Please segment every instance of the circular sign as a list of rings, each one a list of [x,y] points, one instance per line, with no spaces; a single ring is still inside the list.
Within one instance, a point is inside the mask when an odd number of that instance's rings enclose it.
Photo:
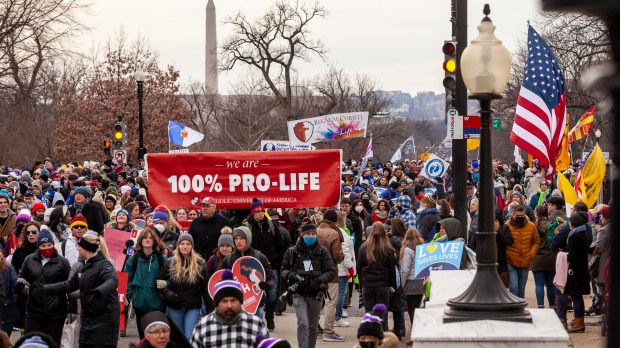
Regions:
[[[424,168],[425,173],[428,178],[434,178],[440,176],[444,173],[445,169],[444,163],[441,159],[435,158],[427,162]]]

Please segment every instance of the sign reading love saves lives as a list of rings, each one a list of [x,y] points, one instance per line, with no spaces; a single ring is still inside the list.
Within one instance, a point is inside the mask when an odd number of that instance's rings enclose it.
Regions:
[[[415,271],[415,279],[422,279],[430,275],[430,270],[459,270],[464,247],[464,242],[460,241],[451,241],[449,242],[439,242],[417,245],[416,248]]]
[[[184,206],[197,206],[204,197],[214,197],[218,208],[233,209],[248,209],[253,198],[258,198],[268,207],[290,208],[299,207],[330,207],[338,204],[340,188],[341,150],[315,150],[310,151],[238,152],[197,153],[177,154],[160,153],[147,155],[147,162],[149,182],[148,199],[152,206],[164,204],[172,208]]]

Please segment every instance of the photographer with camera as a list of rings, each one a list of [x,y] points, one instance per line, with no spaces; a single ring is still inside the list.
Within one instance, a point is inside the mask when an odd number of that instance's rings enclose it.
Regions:
[[[336,269],[328,250],[320,245],[317,239],[317,226],[310,223],[302,225],[299,238],[295,246],[288,249],[284,256],[282,264],[282,277],[288,281],[289,287],[282,296],[290,301],[291,297],[296,313],[298,326],[297,330],[298,348],[314,348],[317,340],[317,329],[323,296],[326,292],[328,282],[336,275]]]

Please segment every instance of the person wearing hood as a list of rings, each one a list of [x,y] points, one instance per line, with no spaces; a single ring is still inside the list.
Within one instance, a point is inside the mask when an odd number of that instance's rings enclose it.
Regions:
[[[528,220],[526,213],[526,205],[520,205],[514,208],[511,219],[503,228],[509,228],[515,243],[507,247],[508,266],[510,278],[510,284],[509,288],[510,292],[519,297],[524,298],[526,285],[529,272],[530,265],[537,252],[540,245],[540,239],[535,223]]]
[[[167,246],[170,253],[174,252],[179,238],[179,234],[171,230],[168,226],[168,216],[166,210],[163,208],[159,207],[154,210],[153,216],[153,228],[157,231],[160,238]],[[193,239],[192,241],[192,248],[193,246]]]
[[[317,239],[317,226],[309,222],[301,226],[301,235],[295,246],[291,247],[285,252],[282,264],[282,278],[288,281],[289,286],[298,283],[298,290],[292,297],[298,324],[297,333],[298,346],[304,348],[314,348],[317,340],[319,317],[323,300],[316,296],[327,288],[327,283],[331,281],[336,273],[336,268],[329,252],[325,247],[321,246]]]
[[[366,191],[365,191],[360,195],[360,199],[366,212],[369,216],[372,214],[375,205],[376,205],[375,201],[378,199],[375,196],[374,201],[372,197],[371,199],[371,194]]]
[[[458,219],[454,218],[448,218],[442,220],[438,222],[438,232],[435,236],[433,242],[437,242],[460,241],[465,241],[461,236],[461,223]],[[467,269],[467,264],[468,258],[464,249],[463,254],[461,259],[460,270]]]
[[[436,232],[435,225],[441,220],[438,213],[437,208],[437,202],[433,197],[429,196],[425,196],[421,201],[420,206],[418,213],[416,229],[417,229],[424,240],[428,241],[432,240]]]
[[[537,206],[545,204],[547,200],[551,198],[551,194],[552,192],[549,188],[550,181],[544,180],[540,182],[540,186],[538,190],[535,194],[531,196],[529,203],[530,208],[533,209]]]
[[[388,218],[400,218],[406,225],[407,229],[411,228],[415,228],[417,221],[415,214],[411,209],[411,199],[408,195],[403,195],[398,198],[396,203],[392,208],[389,213]]]
[[[255,315],[262,319],[264,312],[263,308],[266,301],[266,293],[275,287],[275,279],[270,262],[265,254],[258,250],[253,249],[251,245],[253,238],[252,232],[247,226],[239,226],[233,230],[233,238],[235,249],[232,253],[225,257],[221,268],[231,270],[236,260],[244,256],[250,256],[256,258],[262,265],[265,271],[265,281],[260,282],[259,285],[260,289],[263,290],[263,295],[260,305]]]
[[[137,344],[130,343],[130,348],[177,348],[189,347],[191,346],[188,340],[184,336],[178,325],[176,325],[172,319],[160,312],[154,311],[146,314],[141,321],[141,325],[144,329],[143,335],[146,337]]]
[[[0,237],[2,237],[2,244],[5,245],[8,238],[9,234],[13,229],[16,223],[16,213],[9,208],[10,202],[8,195],[0,194]]]
[[[83,186],[75,188],[73,195],[74,203],[69,209],[72,217],[74,217],[78,214],[82,214],[86,219],[90,229],[100,234],[103,233],[104,224],[101,212],[98,206],[92,203],[90,200],[91,195],[90,188]]]

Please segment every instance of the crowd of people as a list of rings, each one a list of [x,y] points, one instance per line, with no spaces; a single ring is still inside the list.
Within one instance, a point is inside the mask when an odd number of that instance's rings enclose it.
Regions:
[[[1,330],[9,337],[17,330],[24,340],[45,340],[50,346],[115,347],[127,330],[119,330],[120,309],[117,270],[128,273],[127,293],[123,304],[134,312],[141,347],[287,346],[289,342],[273,337],[276,318],[291,305],[297,317],[297,346],[315,348],[317,340],[343,343],[346,339],[336,331],[351,324],[346,320],[354,291],[359,291],[360,307],[365,309],[356,340],[360,347],[390,347],[407,337],[405,312],[412,326],[415,312],[421,305],[430,284],[414,275],[417,244],[462,241],[467,245],[459,268],[475,268],[476,234],[478,227],[478,162],[468,164],[466,195],[467,221],[455,219],[452,168],[441,177],[427,178],[421,172],[424,163],[407,159],[394,163],[343,163],[343,172],[349,170],[354,174],[342,177],[341,199],[338,207],[266,207],[260,199],[254,199],[245,210],[218,209],[216,198],[204,197],[196,207],[150,207],[148,200],[148,173],[140,166],[115,165],[111,161],[57,164],[48,159],[23,169],[0,166],[0,283]],[[547,306],[554,307],[569,332],[584,332],[584,315],[599,315],[604,309],[611,209],[603,203],[591,209],[579,201],[567,215],[563,196],[554,180],[548,180],[535,169],[495,161],[494,168],[498,272],[508,291],[523,298],[529,272],[534,274],[538,308]],[[230,270],[242,255],[255,257],[265,269],[265,278],[258,285],[264,294],[255,315],[243,310],[241,285],[226,271],[210,297],[208,280],[219,270]],[[115,269],[106,245],[105,232],[107,228],[128,232],[123,269]],[[592,306],[586,310],[583,296],[590,294],[591,284],[595,294]],[[570,299],[575,317],[570,327],[565,319]],[[574,182],[573,169],[564,174]],[[136,239],[128,237],[136,231],[140,231]],[[388,321],[388,312],[392,312],[392,326]]]

